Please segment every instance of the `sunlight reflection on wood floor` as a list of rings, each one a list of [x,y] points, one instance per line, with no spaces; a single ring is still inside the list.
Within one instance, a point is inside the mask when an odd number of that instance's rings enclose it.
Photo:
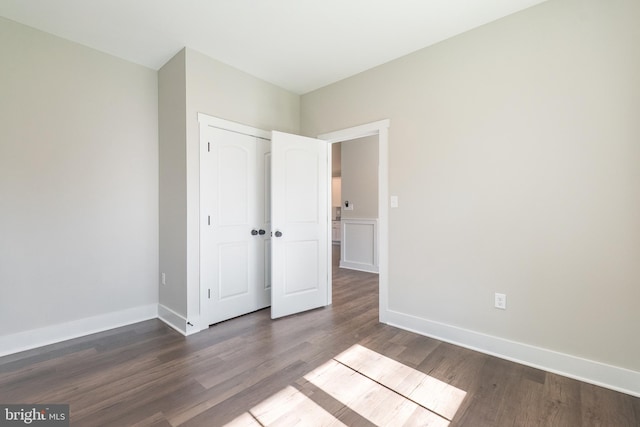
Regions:
[[[297,381],[259,404],[227,425],[231,427],[252,426],[343,426],[353,424],[345,420],[361,421],[357,424],[373,424],[377,426],[425,426],[444,427],[448,425],[466,396],[466,392],[360,345],[354,345]]]

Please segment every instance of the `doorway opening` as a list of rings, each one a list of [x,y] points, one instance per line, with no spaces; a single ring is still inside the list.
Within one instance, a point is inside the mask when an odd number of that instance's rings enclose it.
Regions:
[[[369,136],[331,144],[333,171],[331,191],[332,209],[332,240],[334,249],[340,249],[339,267],[378,274],[378,265],[377,234],[379,213],[378,212],[378,135]]]
[[[363,139],[370,136],[366,141],[376,141],[378,150],[377,157],[378,161],[377,176],[378,185],[377,190],[377,213],[378,217],[374,233],[377,263],[379,295],[379,321],[386,324],[388,305],[388,172],[388,130],[390,123],[389,119],[319,135],[318,139],[324,140],[331,144],[330,151],[334,144]],[[329,243],[328,266],[330,279],[332,276],[332,267],[333,233],[331,229],[327,237]],[[342,221],[344,218],[345,208],[350,208],[342,196],[340,211]],[[333,202],[328,204],[330,218],[334,218]],[[332,180],[332,162],[328,162],[329,176]],[[365,230],[366,226],[360,228],[360,224],[356,224],[356,229]],[[344,225],[341,220],[342,236],[344,238]],[[348,243],[343,241],[340,246],[342,250]],[[332,182],[328,184],[331,192]],[[331,303],[331,295],[329,295],[329,303]],[[345,261],[349,262],[348,256]],[[333,197],[329,197],[330,202]]]

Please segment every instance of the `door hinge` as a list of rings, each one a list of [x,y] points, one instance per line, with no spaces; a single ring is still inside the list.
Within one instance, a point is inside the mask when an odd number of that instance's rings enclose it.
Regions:
[[[212,297],[210,296],[211,292],[210,291],[212,290],[208,289],[208,299],[209,299]]]
[[[208,225],[210,226],[211,225],[210,214],[208,217]]]

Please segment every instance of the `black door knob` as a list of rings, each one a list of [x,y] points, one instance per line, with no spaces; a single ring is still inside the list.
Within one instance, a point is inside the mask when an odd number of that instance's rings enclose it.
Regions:
[[[259,235],[263,235],[267,232],[263,229],[260,229],[258,232]]]
[[[253,236],[258,235],[258,230],[254,229],[252,230],[251,231],[251,235]]]
[[[284,234],[282,232],[278,231],[276,231],[275,234],[276,237],[280,237]]]

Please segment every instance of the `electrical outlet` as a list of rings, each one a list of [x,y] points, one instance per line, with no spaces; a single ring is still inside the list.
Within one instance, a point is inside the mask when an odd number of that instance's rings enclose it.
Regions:
[[[495,293],[495,308],[506,310],[506,294],[499,293]]]
[[[161,281],[162,285],[166,285],[166,277],[165,273],[161,273]]]

